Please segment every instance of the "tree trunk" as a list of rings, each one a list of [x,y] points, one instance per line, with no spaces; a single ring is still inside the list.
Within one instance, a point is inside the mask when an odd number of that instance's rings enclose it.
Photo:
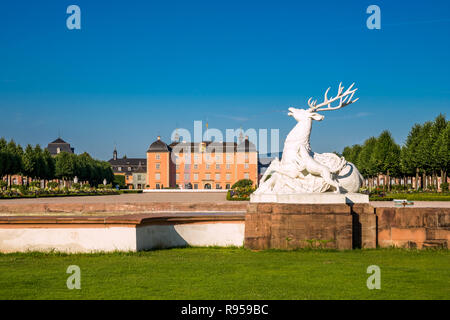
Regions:
[[[422,175],[422,190],[425,190],[427,186],[426,187],[427,177],[425,171],[424,171]]]
[[[390,175],[390,171],[388,168],[387,173],[387,189],[389,193],[391,189],[391,180]]]
[[[415,188],[416,186],[416,192],[419,188],[419,168],[416,168],[416,184]]]

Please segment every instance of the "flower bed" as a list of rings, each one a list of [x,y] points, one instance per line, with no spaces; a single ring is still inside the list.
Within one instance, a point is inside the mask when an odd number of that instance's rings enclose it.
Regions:
[[[120,194],[117,190],[112,188],[109,186],[105,186],[98,188],[93,188],[89,186],[82,188],[78,188],[77,186],[70,188],[40,188],[33,186],[29,187],[21,186],[13,186],[9,189],[5,190],[0,190],[0,199],[7,199],[30,198],[55,197],[82,196],[111,195],[115,195]]]

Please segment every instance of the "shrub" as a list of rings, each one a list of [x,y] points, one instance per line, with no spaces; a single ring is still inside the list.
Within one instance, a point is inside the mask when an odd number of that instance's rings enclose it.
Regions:
[[[444,192],[448,192],[449,190],[449,183],[445,182],[441,184],[441,191]]]
[[[125,180],[125,176],[121,175],[115,175],[114,178],[113,183],[114,185],[118,185],[120,189],[121,188],[125,188],[126,187]]]
[[[82,189],[90,189],[91,187],[89,183],[84,184],[82,185]]]
[[[29,186],[32,187],[36,188],[40,188],[41,186],[41,182],[39,181],[33,181],[31,182],[30,182]]]
[[[253,187],[253,183],[251,180],[247,179],[242,179],[235,183],[229,191],[228,189],[227,196],[227,200],[248,200],[250,199],[250,195],[255,191],[255,187]]]
[[[59,187],[59,183],[57,182],[50,181],[52,182],[48,182],[47,186],[49,187],[47,188],[54,189],[55,189]]]
[[[253,184],[252,180],[248,179],[242,179],[233,184],[233,185],[231,189],[240,188],[248,187],[249,186],[251,187]]]
[[[72,188],[76,190],[80,190],[81,188],[81,187],[80,183],[73,183],[72,186]]]
[[[7,182],[2,180],[0,180],[0,190],[2,190],[7,187]]]

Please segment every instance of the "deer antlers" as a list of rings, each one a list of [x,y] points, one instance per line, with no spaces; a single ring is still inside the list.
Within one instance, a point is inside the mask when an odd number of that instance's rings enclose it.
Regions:
[[[326,111],[339,109],[357,101],[359,98],[352,101],[353,96],[357,89],[358,88],[352,89],[355,83],[353,83],[344,93],[343,91],[344,87],[342,87],[342,81],[339,85],[338,93],[336,97],[331,97],[333,98],[328,99],[327,95],[330,89],[329,87],[324,94],[324,101],[316,106],[317,100],[312,100],[312,97],[308,101],[308,105],[310,106],[309,110],[314,111]],[[331,107],[331,103],[339,99],[339,105],[335,107]],[[326,105],[329,107],[320,109],[322,107]]]

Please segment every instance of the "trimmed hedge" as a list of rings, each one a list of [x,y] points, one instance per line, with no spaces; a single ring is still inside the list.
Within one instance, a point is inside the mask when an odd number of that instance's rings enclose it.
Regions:
[[[143,193],[143,190],[129,189],[122,189],[118,191],[120,192],[118,193],[125,194],[136,194]]]
[[[12,199],[33,198],[38,198],[59,197],[66,197],[87,196],[93,196],[114,195],[118,195],[121,193],[114,191],[108,191],[110,192],[96,193],[73,193],[63,194],[65,193],[59,194],[31,194],[25,195],[5,196],[7,195],[0,196],[0,200],[7,199]]]

